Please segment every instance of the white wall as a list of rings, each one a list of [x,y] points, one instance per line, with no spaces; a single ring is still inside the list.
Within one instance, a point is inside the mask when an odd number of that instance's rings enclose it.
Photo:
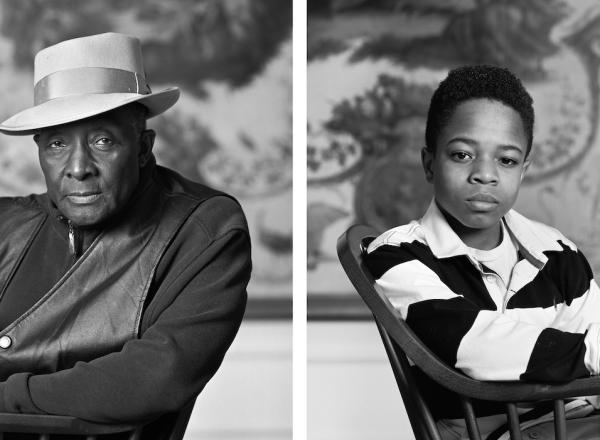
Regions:
[[[374,324],[369,322],[308,322],[308,440],[414,440],[413,435],[383,347]],[[244,323],[221,368],[198,399],[185,436],[185,440],[288,440],[292,438],[292,338],[291,321],[249,321]]]
[[[291,321],[245,321],[242,326],[220,369],[198,398],[184,440],[215,440],[219,439],[246,440],[286,440],[292,438],[292,330]]]
[[[414,438],[404,407],[375,324],[371,322],[308,322],[308,440],[413,440]]]

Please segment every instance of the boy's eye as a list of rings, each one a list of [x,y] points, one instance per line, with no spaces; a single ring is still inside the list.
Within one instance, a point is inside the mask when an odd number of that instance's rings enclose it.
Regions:
[[[451,153],[452,160],[453,159],[458,162],[464,162],[470,159],[471,157],[472,156],[468,153],[463,151],[458,151]]]
[[[512,158],[506,157],[504,157],[499,160],[501,161],[502,165],[509,166],[514,166],[518,164],[518,161]]]

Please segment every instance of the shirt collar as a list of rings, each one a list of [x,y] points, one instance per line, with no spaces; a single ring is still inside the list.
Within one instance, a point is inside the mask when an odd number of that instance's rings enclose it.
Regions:
[[[446,258],[459,255],[468,255],[468,248],[462,241],[450,226],[438,206],[434,198],[431,202],[425,214],[422,218],[420,222],[424,229],[424,233],[427,244],[434,255],[438,258]]]
[[[544,252],[551,251],[562,251],[563,249],[558,240],[562,240],[568,246],[575,249],[575,245],[570,242],[556,230],[547,226],[528,219],[514,210],[510,210],[504,217],[505,224],[518,243],[519,249],[527,259],[536,261],[539,268],[549,260]]]
[[[557,240],[557,234],[549,234],[537,224],[511,209],[503,218],[508,231],[516,240],[520,252],[535,265],[539,267],[543,266],[548,259],[543,252],[553,250],[563,250]],[[425,214],[420,221],[427,244],[436,258],[446,258],[461,255],[471,256],[467,247],[450,226],[434,200],[432,200]]]

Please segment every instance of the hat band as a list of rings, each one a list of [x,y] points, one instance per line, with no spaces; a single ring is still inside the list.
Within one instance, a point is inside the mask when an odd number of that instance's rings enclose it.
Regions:
[[[39,80],[34,87],[34,105],[38,105],[53,99],[71,95],[118,93],[128,93],[149,94],[150,90],[143,76],[136,72],[119,69],[98,67],[83,67],[59,71],[50,74]]]

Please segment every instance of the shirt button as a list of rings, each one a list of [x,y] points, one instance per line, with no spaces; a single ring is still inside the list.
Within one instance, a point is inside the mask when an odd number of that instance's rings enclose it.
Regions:
[[[495,280],[495,277],[492,275],[486,275],[486,277],[487,281],[492,282],[496,281]]]
[[[537,431],[533,431],[528,434],[528,436],[529,438],[534,439],[538,439],[539,437],[539,433]]]
[[[9,336],[5,335],[1,337],[0,338],[0,348],[5,349],[9,348],[12,344],[12,340]]]

